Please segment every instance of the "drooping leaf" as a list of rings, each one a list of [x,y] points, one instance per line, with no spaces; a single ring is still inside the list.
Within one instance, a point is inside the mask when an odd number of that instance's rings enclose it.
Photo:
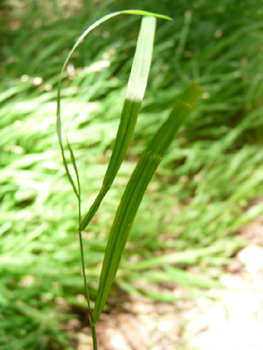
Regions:
[[[61,117],[61,85],[63,77],[63,74],[70,59],[72,55],[76,49],[85,37],[95,28],[104,22],[113,17],[117,16],[121,14],[128,14],[145,16],[149,16],[161,18],[168,20],[171,20],[171,18],[166,16],[153,13],[145,11],[137,10],[126,10],[122,11],[119,11],[108,14],[96,21],[86,29],[83,33],[78,39],[66,58],[62,67],[58,84],[57,97],[57,110],[56,117],[57,133],[63,161],[67,176],[77,198],[80,199],[80,194],[78,191],[78,185],[76,185],[71,174],[68,166],[66,157],[65,152],[63,140],[63,131]],[[78,171],[77,169],[73,151],[70,151],[71,155],[71,159],[74,158],[73,166],[76,177],[78,182]],[[82,230],[84,225],[82,223]]]

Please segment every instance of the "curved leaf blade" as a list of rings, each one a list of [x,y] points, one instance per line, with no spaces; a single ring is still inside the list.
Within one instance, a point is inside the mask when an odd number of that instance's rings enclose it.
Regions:
[[[63,74],[69,61],[73,54],[76,49],[85,37],[95,28],[104,22],[113,17],[117,16],[121,14],[128,14],[146,16],[151,16],[168,20],[173,20],[170,17],[149,12],[145,11],[137,10],[125,10],[113,12],[104,16],[95,22],[86,29],[78,39],[70,51],[63,64],[58,82],[57,97],[56,125],[57,131],[58,139],[61,151],[64,166],[68,179],[72,186],[74,192],[77,198],[80,199],[80,194],[78,191],[78,184],[76,185],[70,172],[69,167],[67,163],[63,139],[63,133],[61,115],[61,85],[63,77]],[[69,153],[71,153],[71,159],[73,155],[74,163],[74,172],[78,180],[78,177],[76,163],[73,151]]]

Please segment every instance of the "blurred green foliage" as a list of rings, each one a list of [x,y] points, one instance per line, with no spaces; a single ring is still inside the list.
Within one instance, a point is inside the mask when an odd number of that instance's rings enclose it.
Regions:
[[[262,117],[263,67],[263,46],[262,1],[215,0],[185,1],[134,1],[132,7],[165,14],[174,18],[173,22],[158,21],[152,68],[145,99],[128,155],[112,187],[95,218],[84,235],[88,277],[93,299],[98,286],[98,277],[108,234],[118,202],[134,166],[146,143],[169,112],[173,99],[181,90],[182,84],[192,80],[207,89],[199,106],[191,116],[162,162],[148,189],[133,227],[117,280],[119,287],[129,292],[142,293],[161,300],[172,300],[174,296],[152,293],[150,284],[174,280],[192,290],[213,286],[213,280],[198,279],[177,268],[197,264],[213,278],[210,267],[224,265],[239,245],[232,235],[240,226],[262,214],[263,204],[250,205],[252,200],[262,196],[263,186],[263,121]],[[86,307],[82,298],[83,288],[77,232],[77,203],[65,176],[55,131],[56,88],[61,67],[65,58],[76,39],[89,24],[110,11],[132,8],[130,0],[121,2],[112,0],[70,3],[66,1],[15,1],[7,0],[0,3],[1,65],[0,116],[1,212],[0,223],[0,349],[72,349],[68,340],[69,334],[63,331],[67,319],[71,317],[67,304],[82,310]],[[132,16],[122,16],[104,24],[91,34],[78,49],[68,68],[63,82],[62,101],[63,122],[76,155],[83,189],[83,212],[87,211],[99,188],[108,163],[118,124],[135,46],[140,19]],[[139,279],[146,288],[136,289],[134,283]]]

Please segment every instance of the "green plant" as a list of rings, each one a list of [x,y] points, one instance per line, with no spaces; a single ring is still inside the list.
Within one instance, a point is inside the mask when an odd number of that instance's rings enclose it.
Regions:
[[[174,138],[180,127],[185,121],[201,94],[202,90],[198,85],[192,84],[175,100],[173,109],[167,120],[159,129],[142,155],[129,181],[117,210],[106,248],[100,279],[99,287],[95,303],[94,311],[91,310],[90,300],[86,278],[82,232],[94,216],[107,192],[110,188],[124,158],[132,137],[146,87],[151,60],[155,27],[155,17],[171,19],[163,16],[136,10],[127,10],[110,14],[97,21],[82,34],[73,47],[66,59],[62,69],[58,87],[57,108],[57,131],[63,162],[69,181],[78,200],[79,236],[83,276],[92,332],[94,350],[97,349],[96,329],[95,325],[103,309],[107,299],[113,282],[115,278],[130,230],[146,189],[159,164]],[[73,150],[67,138],[66,140],[75,176],[75,181],[71,174],[66,156],[63,142],[60,100],[60,89],[63,73],[69,60],[76,48],[87,34],[101,23],[118,14],[135,14],[144,15],[139,36],[123,109],[112,155],[99,193],[87,214],[81,219],[81,188],[78,170]]]
[[[197,297],[212,286],[218,286],[217,276],[240,245],[235,235],[243,224],[253,220],[263,213],[262,202],[253,200],[263,194],[262,107],[263,80],[260,73],[263,68],[261,7],[248,0],[218,1],[211,2],[134,0],[133,6],[171,15],[175,21],[158,21],[151,70],[147,89],[130,147],[112,187],[83,236],[87,275],[93,307],[107,239],[121,196],[136,163],[155,132],[168,115],[174,99],[187,81],[194,81],[203,86],[206,92],[180,131],[158,168],[145,194],[128,239],[110,297],[120,296],[119,301],[128,293],[143,295],[158,301],[176,302],[173,291],[163,290],[162,285],[168,282],[176,289],[178,284],[184,287],[187,298]],[[67,320],[82,321],[82,315],[87,313],[87,305],[80,296],[83,292],[83,281],[79,260],[79,247],[76,229],[76,200],[64,171],[56,135],[54,134],[56,94],[58,75],[68,51],[85,28],[106,13],[119,10],[120,2],[110,0],[85,2],[81,9],[70,13],[65,7],[71,7],[76,2],[58,2],[51,0],[43,2],[25,1],[26,6],[7,0],[0,29],[3,39],[1,43],[0,144],[1,185],[0,190],[1,211],[0,224],[0,285],[1,291],[0,348],[16,350],[55,349],[72,350],[76,344],[70,338],[77,336]],[[75,153],[82,182],[83,214],[87,212],[99,190],[109,162],[129,75],[139,27],[137,16],[126,16],[124,21],[116,17],[95,29],[75,51],[62,83],[63,122]],[[188,272],[194,266],[201,270],[205,277]],[[129,1],[123,0],[120,5],[125,8],[130,6]],[[114,297],[106,307],[109,312],[112,304]]]

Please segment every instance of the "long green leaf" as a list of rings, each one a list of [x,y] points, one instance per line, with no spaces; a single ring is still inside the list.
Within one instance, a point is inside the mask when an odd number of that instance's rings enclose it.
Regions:
[[[78,191],[78,185],[76,185],[72,177],[67,163],[64,146],[63,139],[63,133],[61,117],[61,85],[63,77],[63,74],[69,61],[73,54],[76,49],[85,37],[95,28],[104,22],[113,17],[117,16],[121,14],[128,14],[146,16],[151,16],[161,18],[168,20],[171,20],[171,18],[166,16],[161,15],[145,11],[137,10],[126,10],[122,11],[119,11],[108,14],[96,21],[86,29],[83,33],[78,39],[74,45],[66,58],[62,67],[58,84],[57,97],[57,110],[56,117],[57,133],[63,161],[64,167],[66,171],[67,176],[78,199],[79,199],[80,195]],[[78,178],[77,169],[74,165],[74,171],[77,178]],[[74,158],[74,154],[72,153],[72,154]]]
[[[133,263],[127,262],[124,264],[123,268],[127,270],[136,271],[159,267],[168,264],[182,264],[186,265],[195,264],[206,258],[215,258],[223,254],[221,252],[227,252],[227,255],[231,255],[236,249],[240,247],[236,242],[227,242],[224,240],[217,240],[217,242],[210,246],[201,248],[189,249],[185,251],[177,251],[172,253],[166,254],[159,256],[150,257],[150,258]]]
[[[126,96],[122,111],[121,118],[112,154],[103,182],[101,190],[87,213],[81,223],[81,230],[85,229],[97,211],[103,199],[110,188],[114,180],[124,158],[132,137],[143,98],[147,83],[151,62],[156,21],[154,17],[147,16],[143,17],[139,35],[134,59],[128,84]]]
[[[146,189],[161,160],[166,152],[179,129],[190,113],[194,105],[200,97],[202,90],[198,85],[192,83],[182,95],[175,102],[174,108],[166,121],[157,132],[140,159],[134,171],[124,192],[113,223],[106,248],[100,279],[98,294],[97,295],[93,314],[94,322],[97,321],[103,309],[110,291],[113,282],[115,278],[124,248],[136,214]]]

